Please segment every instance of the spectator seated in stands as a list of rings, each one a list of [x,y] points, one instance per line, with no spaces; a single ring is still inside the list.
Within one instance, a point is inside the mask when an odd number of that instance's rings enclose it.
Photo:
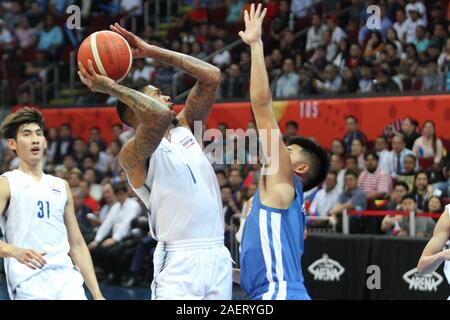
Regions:
[[[433,196],[429,198],[425,205],[425,207],[424,211],[428,213],[441,214],[444,212],[445,208],[444,209],[445,206],[441,198],[437,196],[433,195]],[[439,219],[433,218],[433,219],[436,223],[438,220]]]
[[[364,157],[366,150],[365,144],[364,144],[363,140],[359,139],[360,138],[356,138],[352,140],[351,145],[351,150],[350,155],[354,156],[357,160],[357,165],[360,170],[364,170],[366,168],[365,165]]]
[[[42,50],[48,53],[53,57],[57,58],[59,56],[60,50],[62,46],[64,41],[63,34],[61,28],[54,23],[54,18],[50,15],[45,18],[44,26],[42,30],[40,31],[39,36],[37,47],[38,50]]]
[[[118,202],[113,205],[105,220],[98,229],[94,240],[89,243],[88,247],[91,252],[94,261],[94,265],[99,266],[109,273],[109,280],[114,283],[118,281],[119,272],[125,262],[121,260],[125,244],[124,240],[131,236],[131,221],[141,213],[141,207],[138,201],[133,198],[129,197],[127,186],[125,183],[120,183],[114,186],[114,192],[117,198]]]
[[[392,78],[390,74],[389,70],[384,67],[382,67],[377,71],[376,76],[376,82],[374,87],[374,91],[378,93],[399,92],[400,92],[400,89],[398,85]]]
[[[276,98],[279,99],[291,98],[297,96],[299,92],[299,75],[295,73],[294,64],[293,59],[285,59],[283,63],[283,73],[281,77],[277,80],[276,85]]]
[[[330,171],[333,171],[337,173],[337,187],[340,192],[344,191],[343,190],[344,184],[345,169],[343,169],[344,163],[343,157],[336,153],[333,153],[330,158]]]
[[[248,91],[247,80],[241,75],[240,68],[238,64],[232,64],[227,70],[222,82],[221,89],[221,98],[225,99],[230,98],[244,98]]]
[[[319,13],[315,13],[312,15],[311,26],[308,30],[307,34],[307,38],[305,50],[307,52],[316,48],[321,45],[324,45],[323,32],[324,32],[326,28],[322,23],[321,17]],[[331,36],[330,39],[331,41]]]
[[[228,24],[232,24],[240,22],[242,13],[243,12],[244,0],[226,0],[225,2],[227,9],[227,15],[224,21]]]
[[[401,181],[398,181],[394,183],[393,191],[391,192],[389,201],[386,208],[388,210],[401,210],[401,201],[403,197],[404,196],[411,190],[405,182]]]
[[[412,191],[414,185],[414,181],[415,175],[417,171],[417,160],[414,154],[407,154],[403,159],[403,170],[397,177],[397,181],[401,181],[405,182],[408,186],[410,191],[411,189]]]
[[[328,217],[329,211],[336,206],[339,197],[342,191],[338,189],[337,184],[337,175],[335,171],[329,171],[326,178],[321,190],[319,190],[313,200],[309,209],[309,215],[311,216]],[[315,227],[324,226],[328,225],[328,221],[323,221],[319,220],[315,221],[313,219],[309,225]]]
[[[363,141],[365,143],[366,139],[365,135],[358,128],[358,121],[356,117],[351,115],[350,115],[346,117],[346,121],[347,131],[345,134],[343,139],[344,147],[346,155],[349,155],[351,152],[352,141],[355,139],[359,139]]]
[[[401,174],[405,172],[404,164],[404,160],[406,156],[410,155],[414,155],[413,151],[406,148],[405,145],[404,135],[398,133],[393,136],[391,143],[392,149],[388,162],[388,172],[392,178],[396,178]],[[410,172],[407,173],[410,174]]]
[[[407,117],[402,121],[401,132],[404,136],[405,147],[410,150],[412,151],[415,140],[420,137],[420,135],[418,131],[418,121],[410,117]]]
[[[428,174],[424,171],[420,171],[416,173],[414,181],[414,186],[412,192],[415,198],[417,204],[417,208],[420,210],[424,210],[425,204],[428,200],[433,194],[433,189],[432,185],[429,184],[429,179]]]
[[[333,209],[329,210],[330,219],[330,223],[336,225],[338,230],[341,229],[342,223],[342,214],[344,209],[351,210],[365,210],[367,206],[367,200],[365,195],[363,191],[358,187],[357,182],[357,175],[354,171],[350,170],[346,170],[344,181],[344,191],[339,195],[338,202]],[[353,233],[357,232],[361,232],[362,229],[359,221],[360,217],[352,216],[350,220],[351,222],[350,231]]]
[[[406,236],[410,235],[409,232],[409,216],[396,215],[393,217],[388,215],[384,218],[381,226],[381,230],[386,233],[391,235],[398,236]],[[414,236],[418,238],[428,238],[432,236],[435,225],[435,223],[433,219],[429,217],[416,217],[415,220],[416,232]],[[402,197],[401,206],[402,211],[410,212],[412,211],[416,213],[418,212],[416,199],[413,194],[408,194]]]
[[[422,136],[416,139],[413,146],[413,151],[416,155],[419,161],[419,164],[422,169],[430,168],[432,167],[439,170],[443,152],[443,145],[441,140],[436,136],[435,126],[434,121],[428,120],[424,122],[422,133]]]
[[[328,64],[325,68],[321,77],[322,80],[317,79],[312,83],[318,92],[324,94],[324,93],[328,94],[337,93],[341,89],[342,85],[342,79],[338,72],[338,68],[333,64]]]
[[[367,199],[370,200],[383,199],[388,196],[390,192],[392,187],[392,183],[391,179],[387,173],[378,167],[378,156],[375,151],[365,153],[365,163],[366,169],[359,175],[358,180],[358,185],[365,194]]]

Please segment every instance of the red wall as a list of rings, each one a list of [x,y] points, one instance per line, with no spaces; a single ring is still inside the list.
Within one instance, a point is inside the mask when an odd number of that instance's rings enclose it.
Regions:
[[[415,118],[421,123],[428,119],[432,119],[436,124],[438,136],[443,139],[450,138],[450,95],[438,95],[436,96],[419,96],[368,98],[312,100],[295,100],[274,102],[274,110],[282,130],[287,120],[296,120],[299,124],[301,135],[315,137],[323,146],[328,146],[334,137],[342,138],[345,132],[345,116],[351,114],[355,115],[359,119],[360,127],[371,141],[381,133],[385,125],[397,119],[403,118],[409,115]],[[97,108],[66,108],[42,109],[48,127],[56,127],[64,123],[70,123],[75,135],[85,138],[89,135],[89,129],[94,126],[100,127],[102,134],[108,141],[112,138],[110,126],[119,122],[114,106]],[[252,118],[250,102],[241,102],[239,103],[216,103],[208,121],[208,127],[216,127],[218,122],[226,122],[230,128],[246,128],[247,124]],[[174,107],[177,112],[183,107],[178,105]]]

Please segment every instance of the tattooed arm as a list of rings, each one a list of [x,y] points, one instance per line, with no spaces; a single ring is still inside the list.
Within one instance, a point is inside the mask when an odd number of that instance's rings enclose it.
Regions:
[[[194,121],[198,120],[202,121],[206,120],[209,114],[216,95],[216,91],[219,85],[221,76],[220,69],[208,63],[190,56],[180,53],[160,48],[149,44],[125,29],[116,23],[111,29],[120,34],[127,40],[131,47],[135,58],[150,57],[181,69],[189,74],[198,80],[192,89],[187,99],[183,114],[179,118],[181,124],[193,128]]]
[[[174,112],[161,102],[153,98],[135,90],[128,88],[118,84],[111,79],[98,74],[94,71],[91,60],[88,64],[89,72],[84,68],[82,64],[78,64],[80,69],[79,74],[82,82],[89,87],[92,91],[105,93],[115,97],[122,102],[128,105],[140,121],[137,127],[135,136],[124,145],[120,153],[119,158],[120,163],[127,175],[133,187],[138,188],[142,187],[145,181],[147,173],[147,163],[149,158],[156,149],[164,136],[171,123],[174,116]]]

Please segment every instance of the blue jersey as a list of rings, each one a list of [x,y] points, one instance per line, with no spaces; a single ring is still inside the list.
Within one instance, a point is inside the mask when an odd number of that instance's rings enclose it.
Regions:
[[[304,248],[305,211],[302,184],[299,177],[294,176],[295,197],[288,209],[278,209],[265,206],[261,203],[258,189],[254,196],[250,211],[245,223],[243,233],[241,245],[240,264],[241,271],[240,282],[241,286],[252,299],[262,299],[266,300],[281,299],[310,299],[305,287],[301,267],[301,258]]]

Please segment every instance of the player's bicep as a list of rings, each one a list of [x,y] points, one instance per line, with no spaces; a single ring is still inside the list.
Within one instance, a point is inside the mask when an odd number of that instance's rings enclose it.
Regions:
[[[450,238],[450,217],[446,209],[442,214],[437,223],[434,230],[433,235],[431,239],[426,246],[421,256],[429,256],[437,253],[441,251],[445,244]]]

